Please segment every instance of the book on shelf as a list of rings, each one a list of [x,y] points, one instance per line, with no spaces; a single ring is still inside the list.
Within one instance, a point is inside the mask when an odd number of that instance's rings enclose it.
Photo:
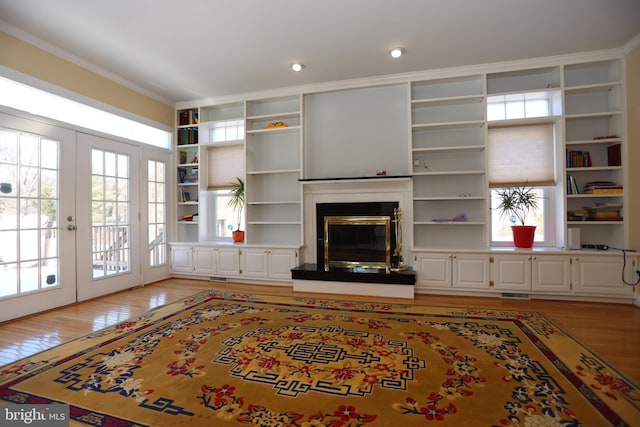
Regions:
[[[189,192],[183,189],[181,189],[180,199],[182,203],[189,202],[191,201],[191,197]]]
[[[582,193],[585,194],[623,194],[623,186],[611,181],[593,181],[585,184]]]
[[[608,166],[621,166],[621,144],[615,144],[608,147],[607,148],[607,154]]]
[[[193,213],[195,214],[187,214],[180,216],[179,221],[193,222],[193,221],[197,220],[198,213]]]
[[[585,207],[585,211],[588,213],[586,219],[590,221],[621,221],[620,210],[616,209],[607,208]]]
[[[178,113],[178,125],[182,126],[195,124],[199,124],[198,113],[198,109],[187,109],[185,110],[180,110]]]
[[[579,188],[575,179],[572,175],[567,175],[567,185],[566,183],[567,189],[567,194],[571,195],[580,193]]]
[[[198,128],[183,128],[182,129],[178,129],[177,134],[177,145],[190,145],[198,143]]]
[[[567,150],[567,157],[566,162],[567,168],[584,167],[589,167],[593,166],[591,155],[592,154],[588,151]]]

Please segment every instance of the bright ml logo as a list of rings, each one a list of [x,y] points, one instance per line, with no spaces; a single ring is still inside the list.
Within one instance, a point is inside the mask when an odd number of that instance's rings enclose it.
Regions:
[[[0,425],[5,426],[35,426],[58,427],[65,427],[69,426],[69,405],[63,404],[41,405],[19,405],[18,404],[3,406],[0,412]]]

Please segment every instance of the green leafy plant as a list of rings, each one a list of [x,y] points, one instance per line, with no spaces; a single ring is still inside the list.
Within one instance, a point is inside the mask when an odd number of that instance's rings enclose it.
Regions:
[[[529,211],[537,209],[538,205],[538,195],[532,187],[526,187],[526,184],[525,185],[510,187],[502,189],[497,192],[499,202],[497,209],[500,213],[502,217],[506,217],[515,216],[520,225],[525,225],[525,219]]]
[[[242,216],[242,211],[244,207],[245,203],[245,185],[244,181],[240,178],[236,176],[236,181],[231,189],[229,194],[231,197],[227,205],[233,209],[233,210],[237,210],[238,214],[237,230],[235,231],[240,231],[240,227]]]

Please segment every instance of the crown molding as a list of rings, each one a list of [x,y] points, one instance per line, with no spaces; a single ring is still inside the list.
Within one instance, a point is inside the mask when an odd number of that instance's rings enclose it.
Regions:
[[[0,31],[4,32],[16,38],[80,67],[112,81],[136,92],[169,106],[174,106],[174,101],[139,86],[118,75],[112,73],[85,60],[74,55],[67,51],[25,32],[6,22],[0,19]]]
[[[624,45],[623,49],[625,55],[637,47],[640,46],[640,33],[637,35]]]

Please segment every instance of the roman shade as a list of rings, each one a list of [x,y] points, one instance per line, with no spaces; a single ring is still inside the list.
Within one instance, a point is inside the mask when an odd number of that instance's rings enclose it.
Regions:
[[[245,173],[244,150],[242,145],[233,145],[226,147],[217,147],[208,151],[208,184],[207,188],[210,190],[230,188],[236,181],[236,177],[243,178]]]
[[[490,127],[488,131],[487,149],[488,153],[488,179],[490,187],[505,187],[521,185],[538,186],[553,185],[555,181],[554,136],[554,125],[551,123],[533,124]]]

